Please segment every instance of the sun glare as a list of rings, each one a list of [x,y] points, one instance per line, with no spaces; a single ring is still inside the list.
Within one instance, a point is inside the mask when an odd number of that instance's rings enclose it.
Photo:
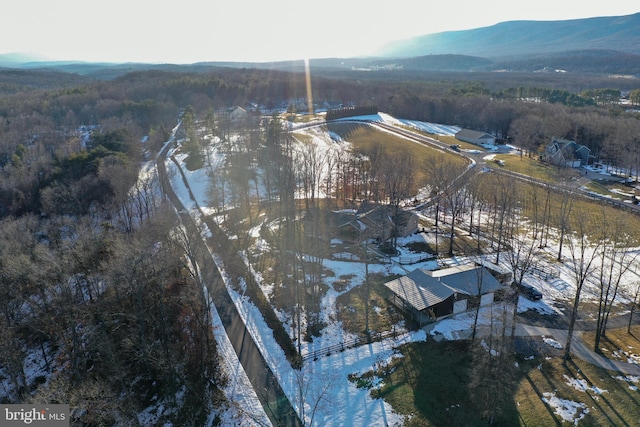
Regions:
[[[312,91],[311,80],[309,60],[310,59],[306,58],[304,60],[305,67],[306,85],[308,108],[308,110],[310,115],[314,115],[313,106]]]

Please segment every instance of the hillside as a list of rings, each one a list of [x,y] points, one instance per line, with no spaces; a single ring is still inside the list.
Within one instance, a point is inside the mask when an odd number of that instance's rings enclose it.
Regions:
[[[468,30],[444,32],[425,35],[390,43],[379,51],[376,55],[386,57],[411,57],[442,54],[456,54],[495,58],[513,57],[536,54],[547,54],[565,51],[593,49],[615,50],[640,55],[640,13],[631,15],[615,17],[603,17],[558,21],[512,21],[500,23],[492,26]]]

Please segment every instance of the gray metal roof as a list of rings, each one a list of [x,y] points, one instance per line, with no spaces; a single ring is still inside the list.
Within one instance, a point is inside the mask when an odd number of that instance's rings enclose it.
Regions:
[[[385,286],[416,309],[420,311],[439,303],[445,300],[455,293],[453,290],[434,279],[429,277],[421,270],[414,270],[410,275],[401,277],[385,283]],[[423,282],[422,277],[433,283],[428,286],[418,284]],[[410,277],[413,273],[414,279]]]
[[[455,293],[461,293],[475,296],[493,292],[502,287],[501,283],[491,275],[487,269],[480,267],[465,266],[433,271],[418,269],[414,270],[407,275],[385,283],[386,287],[416,309],[420,311],[443,301]],[[479,293],[479,284],[481,284]]]
[[[479,267],[464,271],[460,271],[450,275],[442,276],[440,280],[448,286],[459,292],[476,296],[492,292],[502,287],[502,284],[486,269],[482,267]]]
[[[487,133],[479,131],[477,131],[469,129],[463,129],[459,131],[455,134],[456,139],[457,138],[461,138],[459,137],[474,139],[474,140],[485,139],[495,139],[495,137]]]

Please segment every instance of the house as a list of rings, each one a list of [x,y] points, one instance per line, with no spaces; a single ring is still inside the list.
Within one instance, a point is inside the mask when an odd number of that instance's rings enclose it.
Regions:
[[[494,293],[504,287],[484,266],[470,265],[459,266],[432,271],[421,269],[415,269],[407,275],[388,282],[384,285],[390,292],[389,299],[398,307],[409,313],[420,325],[431,320],[468,310],[469,308],[491,304],[494,299]]]
[[[241,121],[247,119],[248,116],[248,112],[243,108],[239,106],[236,106],[229,114],[229,118],[232,122],[236,122]]]
[[[590,149],[573,141],[561,138],[553,137],[551,142],[545,149],[542,155],[542,160],[546,162],[551,163],[557,166],[568,167],[578,167],[586,165],[590,163]]]
[[[418,215],[400,208],[396,214],[394,206],[381,205],[376,203],[363,202],[357,211],[341,211],[336,214],[337,220],[337,226],[340,232],[343,236],[360,242],[365,240],[374,239],[380,242],[384,242],[392,237],[405,237],[418,231],[419,225]]]
[[[462,129],[455,134],[455,138],[461,141],[467,142],[478,145],[485,146],[494,146],[496,143],[496,137],[493,136],[486,133],[467,129]]]
[[[327,111],[332,110],[337,110],[339,109],[343,106],[342,102],[338,101],[329,101],[325,100],[321,105],[321,108]]]

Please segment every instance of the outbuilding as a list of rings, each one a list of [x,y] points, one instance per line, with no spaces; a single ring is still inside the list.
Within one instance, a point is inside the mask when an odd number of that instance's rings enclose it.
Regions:
[[[455,138],[461,141],[468,142],[476,145],[485,146],[494,146],[496,143],[496,137],[486,133],[472,130],[468,129],[462,129],[455,134]]]
[[[385,283],[385,287],[390,291],[389,299],[398,307],[410,314],[420,325],[444,316],[466,311],[471,308],[491,304],[494,300],[494,293],[504,286],[484,267],[471,264],[469,265],[459,266],[431,271],[423,269],[416,269],[406,275]]]

